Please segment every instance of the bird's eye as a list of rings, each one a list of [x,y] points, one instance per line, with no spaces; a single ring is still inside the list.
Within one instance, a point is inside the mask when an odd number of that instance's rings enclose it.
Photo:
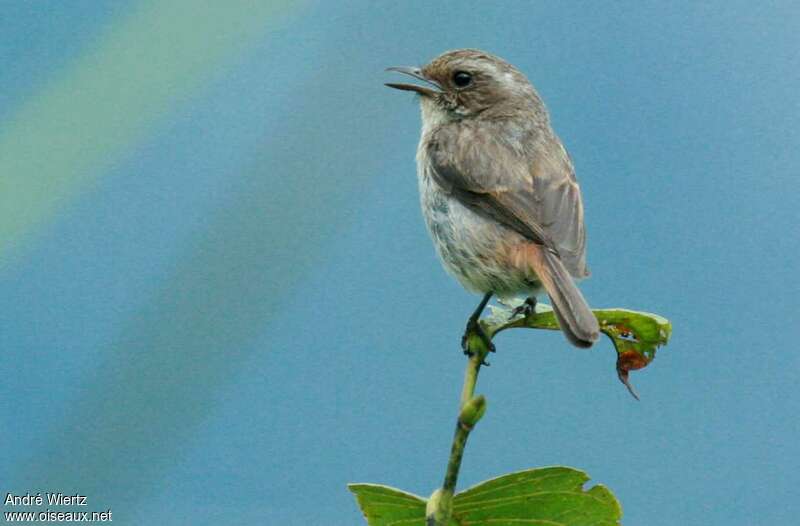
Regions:
[[[472,82],[472,76],[470,73],[463,71],[458,71],[453,74],[452,79],[454,84],[458,87],[463,88],[471,84]]]

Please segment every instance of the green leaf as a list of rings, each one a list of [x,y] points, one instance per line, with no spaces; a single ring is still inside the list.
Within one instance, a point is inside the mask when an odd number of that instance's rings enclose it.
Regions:
[[[453,512],[448,526],[614,526],[620,524],[622,510],[617,500],[607,488],[601,485],[596,485],[586,491],[582,488],[589,479],[585,472],[565,467],[547,467],[516,472],[483,482],[456,495],[453,500]],[[369,526],[425,526],[425,499],[387,486],[368,484],[352,484],[348,486],[355,495]]]
[[[655,357],[657,348],[668,343],[672,330],[671,323],[666,319],[655,314],[622,309],[594,309],[593,312],[598,320],[601,332],[610,338],[617,353],[616,367],[618,376],[635,398],[639,399],[628,380],[628,372],[646,367]],[[513,309],[523,304],[520,300],[518,303],[509,303],[504,306],[490,306],[491,314],[482,320],[483,327],[492,338],[501,331],[513,328],[525,328],[559,330],[558,323],[551,307],[547,305],[537,304],[534,313],[512,317]]]
[[[349,484],[348,488],[353,492],[369,526],[425,526],[425,516],[426,500],[416,495],[387,486],[375,484]]]
[[[548,467],[527,470],[509,474],[483,482],[456,495],[454,499],[453,519],[457,525],[486,526],[518,525],[579,526],[603,526],[618,525],[622,515],[620,504],[605,486],[597,485],[585,491],[582,486],[590,479],[585,472],[566,467]]]

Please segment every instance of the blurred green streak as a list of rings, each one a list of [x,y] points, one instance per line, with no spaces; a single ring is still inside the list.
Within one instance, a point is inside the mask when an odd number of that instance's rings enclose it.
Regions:
[[[188,0],[146,1],[127,17],[110,26],[93,47],[57,76],[46,89],[30,98],[0,130],[0,270],[7,267],[27,234],[52,217],[65,202],[73,198],[128,148],[175,102],[188,95],[224,59],[263,34],[272,15],[289,6],[291,2],[232,0],[225,2],[195,2]]]
[[[342,100],[363,75],[363,69],[343,66],[364,60],[356,43],[354,53],[333,52],[316,65],[319,77],[297,87],[292,93],[294,106],[304,109],[275,124],[277,131],[248,169],[230,175],[229,195],[207,219],[205,228],[197,233],[157,294],[122,326],[113,343],[105,350],[84,390],[45,437],[46,445],[15,461],[8,478],[14,488],[56,488],[67,493],[80,491],[114,508],[121,521],[131,522],[137,503],[147,499],[167,471],[184,458],[198,427],[216,407],[219,388],[235,381],[252,354],[271,350],[254,346],[299,280],[313,270],[349,215],[360,192],[376,174],[382,174],[384,159],[361,149],[375,130],[360,125],[370,111],[352,112],[352,105],[331,105],[329,100]],[[324,114],[350,132],[348,149],[331,140],[329,128],[309,121],[307,116]],[[322,82],[330,70],[339,72],[339,87]],[[254,422],[268,435],[273,421]],[[387,148],[393,137],[387,133],[377,148]],[[277,404],[281,393],[271,393]]]

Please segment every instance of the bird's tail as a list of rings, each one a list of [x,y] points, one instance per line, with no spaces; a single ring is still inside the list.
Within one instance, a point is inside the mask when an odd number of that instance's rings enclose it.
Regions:
[[[528,251],[528,261],[550,297],[555,315],[564,334],[571,343],[579,347],[590,347],[599,336],[599,326],[596,318],[558,256],[543,246],[530,244]]]

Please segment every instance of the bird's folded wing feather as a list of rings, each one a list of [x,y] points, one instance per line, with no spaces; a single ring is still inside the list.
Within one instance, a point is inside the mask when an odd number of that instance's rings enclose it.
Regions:
[[[432,134],[427,146],[427,154],[435,181],[446,191],[466,206],[512,229],[533,242],[546,246],[557,254],[573,276],[579,278],[588,275],[585,263],[585,232],[581,194],[569,157],[557,137],[540,129],[509,129],[507,124],[501,123],[490,127],[485,122],[476,126],[462,121],[458,126],[444,126]]]

